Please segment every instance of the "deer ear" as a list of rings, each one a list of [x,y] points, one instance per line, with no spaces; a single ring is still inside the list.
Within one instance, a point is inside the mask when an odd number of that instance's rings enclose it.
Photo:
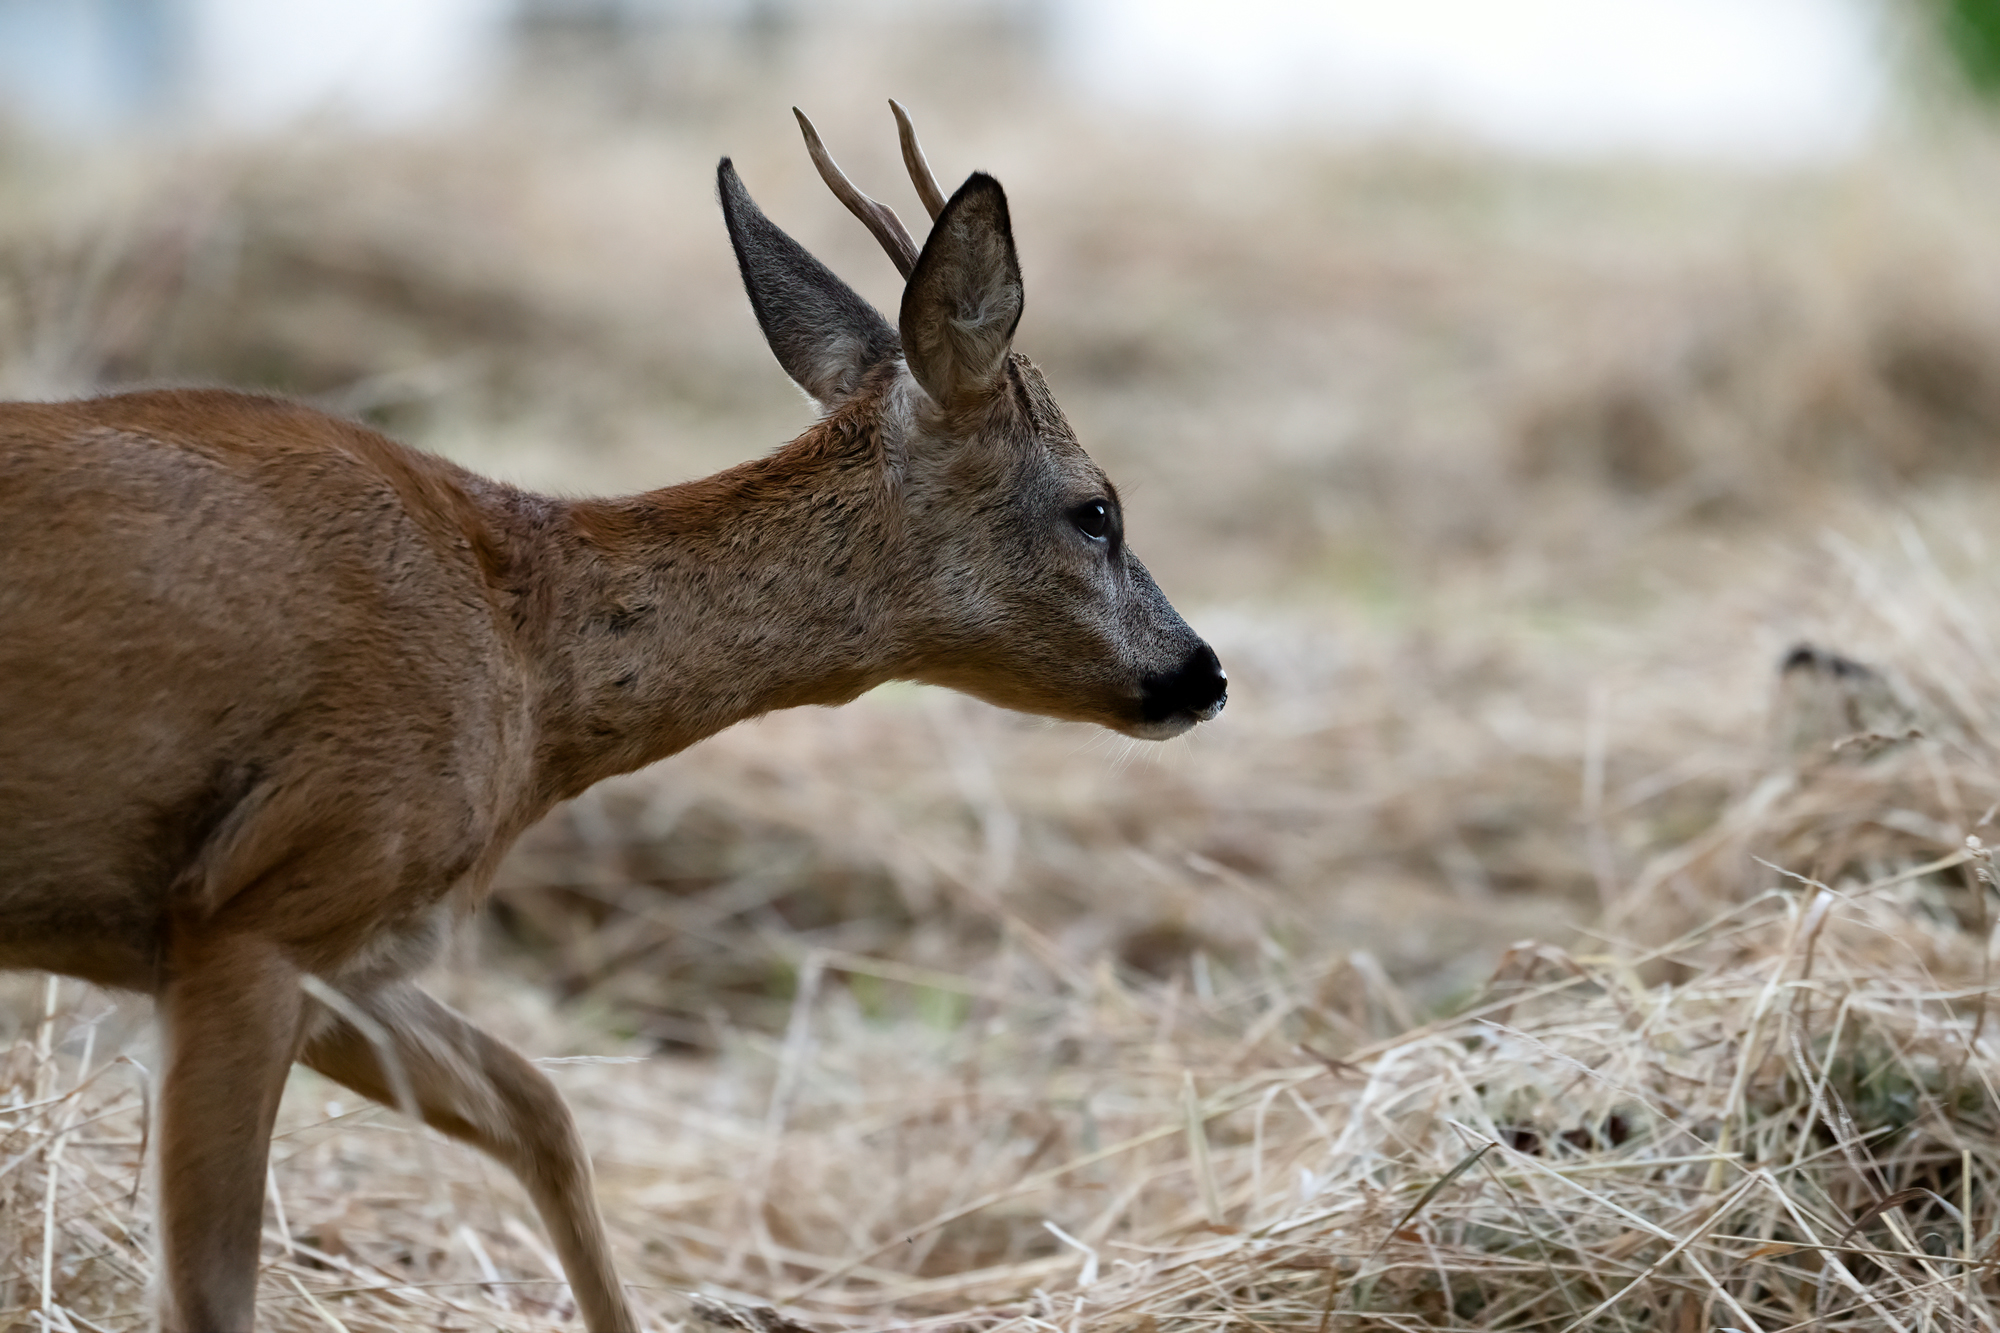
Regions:
[[[1005,195],[997,180],[977,172],[968,178],[940,211],[906,286],[900,313],[901,342],[912,374],[935,401],[947,407],[967,405],[992,392],[1001,383],[1011,341],[1023,309],[1023,289]]]
[[[718,166],[718,190],[727,227],[750,303],[769,345],[784,371],[815,401],[826,407],[855,391],[867,369],[893,356],[898,349],[896,332],[877,311],[762,213],[748,194],[728,157]]]

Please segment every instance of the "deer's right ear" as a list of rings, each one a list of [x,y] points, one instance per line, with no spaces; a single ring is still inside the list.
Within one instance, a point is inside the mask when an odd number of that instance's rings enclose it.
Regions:
[[[815,401],[826,407],[855,391],[867,370],[899,352],[899,337],[883,316],[762,213],[745,189],[729,158],[722,158],[718,168],[718,192],[739,269],[754,312],[773,353],[786,373]]]

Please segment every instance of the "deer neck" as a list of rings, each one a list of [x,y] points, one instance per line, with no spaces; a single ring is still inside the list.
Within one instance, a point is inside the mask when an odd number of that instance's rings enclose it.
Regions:
[[[734,723],[777,708],[845,702],[895,674],[899,550],[891,476],[871,414],[851,413],[825,420],[783,450],[705,479],[624,499],[572,501],[550,510],[519,625],[539,682],[539,786],[552,797],[567,797],[602,779],[656,761]]]

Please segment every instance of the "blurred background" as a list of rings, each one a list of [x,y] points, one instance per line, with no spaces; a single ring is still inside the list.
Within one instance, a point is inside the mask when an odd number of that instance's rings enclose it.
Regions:
[[[9,103],[31,121],[74,131],[146,126],[273,132],[306,115],[377,128],[418,125],[450,111],[475,111],[523,73],[544,74],[557,59],[615,59],[658,96],[684,92],[692,66],[707,65],[711,87],[742,62],[772,70],[800,43],[820,47],[832,32],[921,41],[954,32],[976,44],[944,62],[961,69],[1011,57],[1035,65],[1072,93],[1236,129],[1296,126],[1365,133],[1416,125],[1530,151],[1678,150],[1733,156],[1828,154],[1854,147],[1874,124],[1889,77],[1888,0],[1762,0],[1754,5],[1660,0],[1521,0],[1497,7],[1468,0],[1424,0],[1402,5],[1253,0],[1221,22],[1206,4],[1117,0],[956,0],[815,4],[794,0],[283,0],[10,0],[5,10]]]
[[[1232,995],[1282,984],[1301,998],[1259,1034],[1331,1057],[1461,1002],[1538,943],[1662,938],[1771,886],[1776,864],[1832,882],[1938,856],[1991,816],[1992,516],[2000,491],[2000,2],[1975,0],[1236,0],[688,0],[0,0],[0,391],[46,398],[133,384],[221,383],[297,395],[519,484],[571,493],[663,486],[775,448],[809,421],[750,318],[712,193],[716,158],[730,154],[764,209],[885,311],[899,301],[893,267],[813,175],[789,111],[804,108],[857,184],[917,220],[885,99],[908,105],[941,179],[986,168],[1008,188],[1028,292],[1019,339],[1125,497],[1132,544],[1231,670],[1229,711],[1184,741],[1146,748],[909,686],[747,725],[559,810],[507,862],[495,906],[438,984],[535,1047],[674,1056],[695,1100],[757,1118],[803,1014],[834,1006],[823,1049],[908,1031],[973,1037],[993,991],[1032,974],[1066,995],[1107,986],[1229,1029]],[[1061,1248],[1031,1222],[914,1264],[926,1273]],[[673,1254],[696,1270],[742,1250],[684,1231]],[[1058,1006],[1027,1024],[1081,1059]]]

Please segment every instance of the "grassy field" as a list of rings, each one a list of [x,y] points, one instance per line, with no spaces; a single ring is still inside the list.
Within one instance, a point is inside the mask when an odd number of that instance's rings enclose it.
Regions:
[[[217,381],[293,392],[523,484],[574,492],[658,486],[770,449],[807,421],[749,317],[712,196],[714,158],[730,152],[766,210],[881,306],[895,308],[894,270],[813,177],[785,108],[800,100],[855,179],[913,217],[882,95],[907,99],[942,176],[985,166],[1008,185],[1029,293],[1020,339],[1126,497],[1133,544],[1231,671],[1229,711],[1187,740],[1150,748],[908,687],[746,725],[558,810],[506,863],[492,912],[434,980],[440,993],[551,1064],[591,1143],[625,1271],[653,1327],[1207,1330],[1456,1329],[1993,1329],[2000,1326],[2000,1037],[1989,1018],[2000,663],[1989,530],[2000,490],[2000,139],[1956,122],[1837,169],[1732,175],[1661,165],[1532,165],[1423,144],[1367,148],[1228,139],[1072,104],[1004,52],[953,84],[909,51],[878,52],[870,81],[837,58],[698,81],[542,87],[476,124],[392,144],[323,133],[260,148],[0,147],[0,388],[43,397],[138,381]],[[260,1316],[273,1329],[556,1329],[570,1311],[524,1197],[496,1168],[299,1072],[274,1156]],[[0,1327],[136,1328],[149,1282],[145,1004],[23,976],[0,995]]]

